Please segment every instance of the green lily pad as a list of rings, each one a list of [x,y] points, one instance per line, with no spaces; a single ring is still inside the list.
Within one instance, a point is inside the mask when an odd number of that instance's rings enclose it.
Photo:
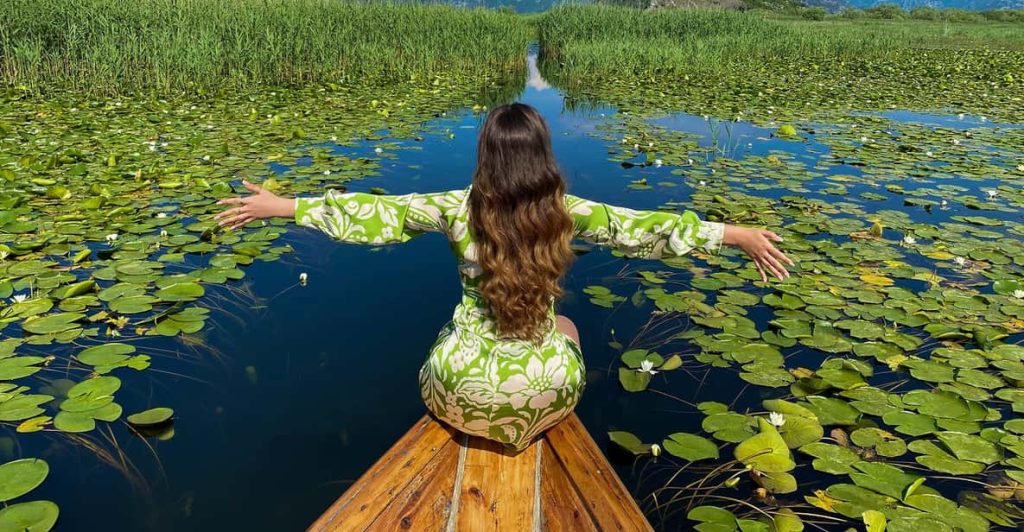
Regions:
[[[0,502],[6,502],[26,494],[33,490],[44,481],[49,471],[49,466],[45,461],[35,458],[25,458],[0,465]]]
[[[710,440],[701,436],[687,433],[672,433],[662,443],[663,448],[672,455],[686,460],[690,462],[707,459],[717,459],[719,455],[718,447]]]
[[[164,407],[157,407],[134,414],[129,415],[126,419],[130,424],[138,426],[149,426],[161,424],[170,420],[174,413],[172,409]]]
[[[67,312],[40,317],[25,321],[22,325],[23,330],[29,333],[36,334],[46,334],[59,333],[80,327],[76,322],[82,319],[86,315],[78,312]]]
[[[57,505],[49,501],[31,501],[11,505],[0,510],[0,530],[5,530],[24,532],[46,532],[52,529],[58,519],[59,511]]]
[[[773,425],[758,417],[759,433],[754,435],[739,443],[734,452],[735,458],[742,463],[753,466],[757,470],[768,473],[791,471],[795,466],[790,450],[785,441]]]

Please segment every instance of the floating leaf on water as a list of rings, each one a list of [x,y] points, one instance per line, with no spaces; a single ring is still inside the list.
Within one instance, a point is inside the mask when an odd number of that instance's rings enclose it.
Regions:
[[[130,424],[140,426],[149,426],[162,424],[170,420],[174,413],[172,409],[164,407],[157,407],[134,414],[129,415],[126,419]]]
[[[702,532],[735,532],[738,528],[737,519],[733,513],[725,509],[712,506],[699,506],[694,508],[687,513],[687,519],[700,522],[694,527]]]
[[[671,434],[662,443],[662,447],[669,453],[675,456],[691,462],[706,459],[717,459],[719,455],[718,447],[710,440],[701,436],[692,434],[679,432]]]
[[[52,529],[58,519],[59,511],[57,505],[49,501],[32,501],[14,504],[0,510],[0,530],[39,532],[46,532]]]
[[[796,466],[788,446],[775,427],[762,418],[758,418],[759,433],[754,435],[739,443],[734,452],[736,459],[745,464],[753,466],[757,470],[765,472],[785,472],[791,470]]]
[[[84,313],[74,312],[67,312],[40,317],[27,320],[22,324],[22,328],[27,332],[35,334],[49,334],[62,332],[77,328],[79,325],[75,323],[85,317]]]
[[[43,482],[48,474],[49,467],[46,461],[36,458],[24,458],[0,465],[0,502],[6,502],[26,494],[33,490]]]
[[[620,447],[636,455],[647,454],[650,450],[651,445],[642,443],[640,439],[632,433],[623,431],[612,431],[607,433],[610,440]]]

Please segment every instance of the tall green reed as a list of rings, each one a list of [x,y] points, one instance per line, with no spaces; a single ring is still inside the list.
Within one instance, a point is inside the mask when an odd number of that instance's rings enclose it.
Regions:
[[[54,86],[86,91],[119,92],[130,90],[230,89],[263,84],[296,85],[311,82],[381,82],[439,75],[477,77],[523,67],[524,50],[533,33],[526,22],[513,14],[484,10],[465,10],[443,5],[360,3],[337,0],[5,0],[0,6],[0,82],[39,88]]]

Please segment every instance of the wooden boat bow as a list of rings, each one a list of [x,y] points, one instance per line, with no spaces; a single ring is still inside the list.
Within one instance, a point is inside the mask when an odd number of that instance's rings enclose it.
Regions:
[[[634,500],[577,416],[573,414],[519,454],[511,452],[496,442],[459,433],[428,416],[422,418],[308,528],[312,532],[376,530],[455,531],[649,531],[653,530]]]

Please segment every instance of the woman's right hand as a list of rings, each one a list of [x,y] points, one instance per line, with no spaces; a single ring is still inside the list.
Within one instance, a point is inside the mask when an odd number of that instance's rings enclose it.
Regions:
[[[741,248],[754,262],[761,276],[763,281],[767,282],[769,272],[780,280],[784,280],[790,275],[785,265],[794,266],[794,262],[780,250],[776,248],[773,242],[782,242],[782,238],[774,232],[762,229],[726,225],[723,242],[727,245],[734,245]]]
[[[286,198],[280,197],[258,186],[243,180],[242,185],[254,195],[223,199],[217,202],[222,205],[238,205],[213,216],[220,226],[233,230],[241,227],[254,220],[276,217],[294,217],[294,206],[295,202],[294,198]]]

